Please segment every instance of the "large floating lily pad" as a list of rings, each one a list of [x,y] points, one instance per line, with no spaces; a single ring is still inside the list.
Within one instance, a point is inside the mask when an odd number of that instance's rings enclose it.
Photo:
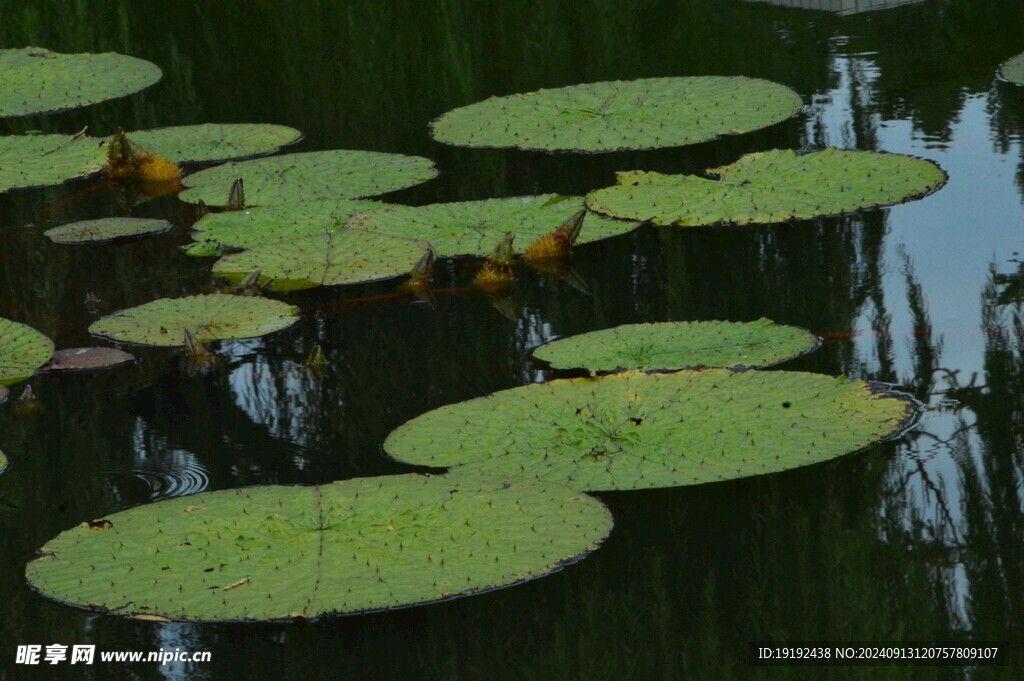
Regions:
[[[207,214],[194,225],[193,240],[213,242],[224,247],[246,249],[261,245],[313,235],[337,232],[355,215],[369,210],[387,206],[381,202],[369,200],[337,200],[299,203]]]
[[[660,225],[692,226],[725,223],[748,224],[810,218],[888,205],[919,198],[939,188],[946,181],[945,173],[934,162],[905,155],[831,149],[799,155],[790,150],[777,150],[745,155],[733,164],[707,171],[719,179],[636,171],[618,173],[618,186],[596,190],[587,196],[587,208],[614,217],[637,220],[648,220]]]
[[[205,621],[274,620],[386,609],[434,601],[496,588],[550,573],[596,548],[612,528],[611,515],[599,501],[559,485],[545,485],[516,478],[460,478],[403,475],[350,480],[317,487],[270,486],[205,493],[138,507],[66,531],[47,543],[25,572],[32,586],[50,598],[73,605],[125,615],[154,615],[176,620]]]
[[[431,124],[432,134],[439,141],[454,145],[474,147],[514,147],[526,150],[598,152],[678,146],[707,141],[725,135],[747,132],[777,123],[794,115],[802,107],[799,95],[788,87],[770,81],[741,77],[694,76],[591,83],[488,99],[447,113]]]
[[[320,234],[260,246],[223,257],[215,263],[212,272],[236,280],[257,271],[261,272],[260,283],[268,283],[272,290],[281,291],[296,290],[323,285],[340,285],[366,282],[400,276],[409,272],[424,254],[426,243],[353,229],[346,229],[337,233]]]
[[[554,341],[538,347],[533,355],[557,369],[585,368],[593,372],[609,372],[619,370],[675,370],[699,367],[722,367],[736,369],[770,366],[813,350],[819,345],[819,339],[804,329],[780,325],[766,319],[746,323],[717,321],[673,322],[646,324],[632,324],[586,333]]]
[[[271,124],[201,124],[136,131],[125,133],[129,140],[149,152],[163,157],[172,162],[203,162],[236,159],[271,153],[286,145],[294,143],[302,137],[302,133],[293,128]]]
[[[173,229],[173,224],[166,220],[141,218],[103,218],[72,223],[47,230],[44,234],[57,244],[89,244],[107,243],[124,238],[132,238],[163,233]]]
[[[127,95],[141,90],[158,81],[162,75],[160,68],[145,60],[115,53],[87,54],[63,54],[36,47],[0,50],[0,118],[57,112]]]
[[[26,379],[32,376],[37,368],[46,363],[53,356],[54,344],[49,338],[29,326],[5,319],[0,318],[0,385],[9,385]]]
[[[358,215],[350,223],[351,227],[429,242],[439,256],[475,255],[482,256],[491,252],[508,231],[514,233],[516,245],[524,248],[535,240],[548,234],[584,207],[582,197],[571,197],[555,202],[556,194],[434,204],[416,207],[395,206]],[[636,227],[635,222],[610,219],[600,215],[587,214],[577,243],[592,241],[628,232]]]
[[[136,362],[138,358],[120,349],[105,347],[83,347],[81,348],[70,348],[56,351],[50,360],[37,371],[41,373],[65,373],[97,371],[122,366]]]
[[[1024,85],[1024,52],[1011,58],[999,66],[999,75],[1004,79],[1015,84]]]
[[[287,327],[298,321],[298,309],[282,302],[261,297],[211,294],[171,299],[160,299],[135,307],[116,312],[93,323],[89,328],[90,333],[113,341],[158,346],[184,346],[184,330],[190,330],[200,342],[259,337]]]
[[[88,176],[100,171],[105,161],[103,154],[98,148],[97,140],[84,137],[75,138],[65,135],[20,135],[16,136],[0,136],[0,192],[16,189],[56,185],[75,178]]]
[[[828,460],[863,448],[902,432],[917,416],[917,405],[909,398],[860,381],[796,372],[733,372],[722,368],[664,374],[624,373],[598,378],[562,380],[520,387],[431,411],[403,425],[388,437],[383,447],[401,461],[432,466],[471,464],[468,469],[562,482],[583,490],[631,489],[690,485],[770,473]]]
[[[236,179],[243,179],[247,205],[257,206],[312,201],[363,198],[413,186],[431,179],[438,174],[432,162],[421,157],[366,151],[335,150],[289,154],[225,164],[198,172],[185,178],[184,182],[188,189],[180,195],[181,200],[196,203],[201,200],[210,206],[227,206],[230,187]]]

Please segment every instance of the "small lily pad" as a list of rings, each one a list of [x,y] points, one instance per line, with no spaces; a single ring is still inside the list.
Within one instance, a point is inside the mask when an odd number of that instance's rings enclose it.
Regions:
[[[431,160],[420,157],[368,151],[335,150],[288,154],[238,162],[231,162],[201,171],[185,178],[184,183],[189,188],[178,197],[182,200],[196,204],[201,200],[210,206],[227,206],[231,184],[237,179],[243,179],[247,205],[258,206],[313,201],[363,198],[413,186],[434,178],[438,174]]]
[[[201,342],[259,337],[288,327],[298,320],[298,309],[282,302],[261,297],[211,294],[171,299],[159,299],[140,306],[119,311],[94,322],[89,328],[90,333],[113,341],[156,346],[183,346],[186,328]]]
[[[45,596],[67,604],[128,616],[157,616],[179,621],[250,621],[283,620],[389,609],[482,592],[551,573],[597,548],[612,528],[611,514],[599,501],[559,485],[541,484],[517,478],[425,476],[412,474],[350,480],[314,487],[267,486],[209,492],[137,507],[67,530],[47,543],[25,571],[30,584]]]
[[[207,124],[179,126],[129,132],[125,135],[135,144],[149,152],[176,163],[220,161],[244,158],[272,153],[284,146],[297,142],[302,136],[300,131],[286,126],[270,124]]]
[[[98,151],[97,140],[86,137],[75,137],[67,135],[20,135],[16,136],[0,136],[0,160],[0,192],[16,189],[56,185],[72,179],[89,176],[100,171],[105,161],[103,153]]]
[[[808,331],[796,327],[779,325],[764,318],[748,323],[716,321],[672,322],[645,324],[631,324],[582,334],[550,342],[535,349],[533,355],[557,369],[583,368],[595,372],[610,372],[620,370],[677,370],[700,367],[721,367],[735,370],[770,366],[814,350],[819,344],[819,339]]]
[[[269,283],[270,290],[281,291],[297,290],[324,285],[340,285],[366,282],[396,277],[410,272],[424,254],[426,243],[353,229],[346,229],[337,233],[320,234],[259,246],[223,257],[214,264],[213,273],[235,280],[257,271],[261,272],[260,283]]]
[[[160,80],[162,73],[158,66],[144,60],[116,53],[84,54],[63,54],[36,47],[16,49],[0,49],[0,73],[4,74],[0,82],[0,118],[58,112],[128,95],[143,89]]]
[[[9,465],[8,459],[4,453],[0,450],[0,474],[6,471]],[[3,402],[4,396],[0,393],[0,402]]]
[[[0,385],[0,404],[3,404],[8,399],[10,395],[10,391],[6,386]]]
[[[54,344],[49,338],[29,326],[5,319],[0,318],[0,385],[10,385],[24,380],[32,376],[37,368],[46,363],[54,353]]]
[[[210,242],[224,247],[244,249],[266,244],[318,234],[338,232],[354,215],[376,208],[387,207],[382,202],[369,200],[336,200],[309,202],[252,208],[241,210],[207,214],[194,225],[193,239],[198,242]]]
[[[120,239],[140,237],[164,233],[173,229],[174,225],[167,220],[139,218],[105,218],[101,219],[81,221],[64,225],[47,230],[44,234],[54,242],[60,244],[96,244],[109,243]]]
[[[584,207],[582,197],[571,197],[555,202],[557,194],[434,204],[416,207],[394,206],[357,215],[350,223],[350,227],[402,237],[418,239],[429,242],[439,256],[487,256],[509,231],[514,234],[516,244],[525,247],[537,239],[546,235]],[[634,222],[610,219],[601,215],[587,214],[577,243],[593,241],[629,232],[638,225]]]
[[[777,472],[832,459],[896,436],[917,418],[920,406],[911,398],[870,383],[801,372],[732,372],[724,368],[651,374],[636,372],[528,385],[433,410],[401,426],[385,439],[384,450],[401,461],[428,466],[460,466],[452,471],[486,471],[497,476],[511,475],[560,482],[582,490],[616,490],[691,485]]]
[[[446,113],[431,124],[432,135],[440,142],[467,147],[512,147],[526,150],[587,152],[596,153],[687,145],[754,130],[780,122],[796,114],[802,106],[801,97],[788,87],[771,81],[742,77],[699,76],[691,77],[657,78],[591,83],[492,98]]]
[[[597,190],[588,194],[586,202],[589,209],[617,218],[651,221],[659,225],[693,226],[727,223],[748,224],[812,218],[889,205],[920,198],[938,189],[947,180],[944,171],[934,162],[905,155],[830,149],[800,155],[790,150],[776,150],[745,155],[733,164],[706,171],[719,179],[638,171],[619,173],[617,186]]]
[[[58,373],[83,372],[107,369],[137,362],[137,357],[120,349],[105,347],[84,347],[64,349],[56,351],[50,360],[37,371],[41,373],[53,372]]]
[[[1019,85],[1024,85],[1024,52],[1011,58],[1001,64],[999,68],[999,75],[1004,79],[1012,83]]]

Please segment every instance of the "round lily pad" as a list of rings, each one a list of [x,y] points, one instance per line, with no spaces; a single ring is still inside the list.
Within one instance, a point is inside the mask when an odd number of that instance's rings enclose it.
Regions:
[[[413,474],[349,480],[316,487],[267,486],[203,493],[133,508],[65,531],[41,548],[40,557],[29,563],[25,572],[31,585],[47,597],[81,607],[129,616],[146,615],[189,621],[248,621],[281,620],[389,609],[485,591],[548,574],[596,549],[613,526],[609,511],[595,499],[561,486],[508,478],[425,476]]]
[[[271,290],[290,291],[325,285],[340,285],[367,282],[399,276],[410,272],[424,254],[426,243],[353,229],[346,229],[337,233],[317,234],[292,240],[266,244],[222,257],[214,264],[213,273],[232,279],[239,279],[257,271],[261,272],[260,283],[268,283]]]
[[[41,373],[54,372],[60,373],[94,371],[117,367],[136,362],[138,358],[120,349],[105,347],[84,347],[59,350],[55,352],[50,360],[37,371]]]
[[[137,131],[125,133],[129,140],[146,151],[177,163],[218,161],[243,158],[272,153],[284,146],[297,142],[303,135],[297,130],[286,126],[270,124],[207,124],[179,126]]]
[[[766,318],[751,322],[703,321],[632,324],[586,333],[550,342],[535,349],[533,355],[557,369],[583,368],[595,372],[610,372],[620,370],[676,370],[700,367],[722,367],[734,370],[770,366],[814,350],[819,344],[819,339],[808,331],[796,327],[779,325]]]
[[[198,172],[185,178],[184,183],[189,189],[179,195],[180,200],[196,203],[201,200],[210,206],[227,206],[231,184],[237,179],[243,179],[247,205],[257,206],[312,201],[363,198],[413,186],[433,178],[438,174],[431,160],[420,157],[368,151],[334,150],[289,154],[224,164]]]
[[[613,217],[636,220],[649,220],[656,224],[686,226],[732,223],[738,224],[767,223],[832,215],[862,209],[879,207],[920,198],[940,187],[946,180],[945,172],[934,162],[905,155],[830,149],[800,155],[790,150],[776,150],[745,155],[733,164],[706,171],[719,179],[638,171],[619,173],[617,186],[597,190],[587,195],[587,208]]]
[[[130,218],[109,218],[81,221],[64,225],[47,230],[44,234],[57,244],[95,244],[108,243],[125,238],[131,238],[164,233],[173,229],[173,224],[166,220],[158,219]]]
[[[598,378],[562,380],[519,387],[431,411],[401,426],[384,441],[385,450],[400,461],[431,466],[469,465],[465,469],[562,482],[581,490],[633,489],[690,485],[776,472],[831,459],[897,435],[916,419],[919,407],[911,398],[865,382],[798,372],[733,372],[722,368],[672,373],[621,373]]]
[[[511,231],[515,236],[515,243],[524,248],[535,240],[548,234],[584,207],[582,197],[571,197],[555,202],[557,194],[434,204],[416,207],[394,206],[357,215],[350,223],[350,227],[402,237],[418,239],[429,242],[439,256],[486,255]],[[592,241],[629,232],[637,226],[635,222],[610,219],[601,215],[587,214],[577,243]]]
[[[242,210],[207,214],[194,225],[193,239],[198,242],[209,241],[225,247],[246,249],[265,244],[319,234],[336,232],[348,222],[351,217],[365,211],[387,206],[381,202],[369,200],[332,200],[259,207]]]
[[[1011,58],[1001,64],[999,68],[999,75],[1004,79],[1012,83],[1019,85],[1024,85],[1024,52]]]
[[[186,329],[193,333],[199,342],[259,337],[290,326],[298,320],[298,308],[279,301],[255,296],[241,296],[222,294],[210,294],[171,299],[159,299],[140,306],[119,311],[94,322],[89,328],[90,333],[113,341],[156,346],[181,346],[185,344],[184,333]]]
[[[771,81],[742,77],[699,76],[691,77],[657,78],[591,83],[492,98],[446,113],[431,124],[432,135],[440,142],[467,147],[513,147],[525,150],[586,152],[595,153],[680,146],[712,140],[725,135],[747,132],[783,121],[799,111],[802,104],[800,96],[788,87]]]
[[[5,319],[0,318],[0,385],[10,385],[24,380],[32,376],[37,368],[46,363],[54,353],[54,344],[49,338],[29,326]]]
[[[88,54],[63,54],[36,47],[0,50],[0,118],[58,112],[134,93],[155,83],[163,76],[159,67],[145,60],[115,53]]]
[[[56,185],[75,178],[88,176],[100,171],[105,161],[103,153],[98,150],[98,141],[92,138],[63,135],[19,135],[15,136],[0,136],[0,188],[0,192],[16,189]]]

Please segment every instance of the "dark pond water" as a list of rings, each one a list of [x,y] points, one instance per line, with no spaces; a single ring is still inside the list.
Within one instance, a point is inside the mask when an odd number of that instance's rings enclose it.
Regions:
[[[475,295],[443,295],[432,308],[403,301],[344,306],[326,304],[390,292],[391,285],[348,287],[285,297],[304,308],[325,306],[291,329],[261,340],[220,344],[222,372],[189,377],[178,351],[146,350],[140,367],[87,378],[36,378],[29,383],[43,404],[37,415],[0,407],[0,446],[14,463],[0,484],[0,678],[121,679],[1020,679],[1024,644],[1003,669],[751,668],[746,647],[751,639],[938,640],[958,637],[1019,642],[1024,631],[1024,300],[1022,176],[1024,90],[994,80],[997,64],[1024,49],[1024,6],[1017,0],[930,0],[846,16],[739,0],[612,2],[265,2],[136,3],[129,0],[0,0],[0,47],[37,45],[64,52],[113,50],[149,59],[165,69],[164,81],[136,96],[62,115],[0,124],[0,132],[128,129],[203,122],[275,122],[303,130],[301,149],[356,148],[426,155],[438,161],[443,177],[389,199],[417,203],[547,192],[580,193],[612,183],[614,170],[700,171],[759,149],[839,147],[909,153],[938,161],[951,175],[948,186],[925,200],[853,216],[751,228],[647,230],[578,249],[578,268],[591,294],[527,271],[517,284],[514,321]],[[704,319],[752,320],[763,316],[808,328],[828,338],[821,350],[786,366],[896,383],[929,406],[919,427],[898,441],[838,461],[768,477],[699,487],[601,496],[615,512],[616,529],[601,551],[556,575],[491,594],[394,612],[291,625],[192,625],[139,622],[60,606],[33,594],[23,581],[24,564],[47,539],[76,523],[146,502],[195,492],[267,483],[314,483],[408,470],[383,458],[380,444],[391,429],[430,408],[546,378],[528,359],[529,350],[547,339],[629,322]],[[595,80],[694,74],[741,74],[777,80],[798,90],[808,106],[801,116],[761,132],[682,149],[588,157],[454,149],[430,141],[425,123],[445,111],[489,96]],[[31,324],[65,347],[87,343],[86,326],[100,314],[163,297],[194,293],[212,285],[208,262],[187,258],[175,247],[188,241],[180,203],[170,197],[138,207],[135,214],[167,217],[182,226],[173,234],[130,245],[97,248],[52,246],[40,232],[64,221],[125,213],[118,197],[98,191],[57,207],[90,183],[0,196],[0,316]],[[95,644],[101,650],[189,649],[213,653],[207,664],[101,664],[40,669],[14,665],[16,644]],[[320,381],[299,369],[318,342],[331,363]],[[465,286],[467,270],[445,266],[441,285]],[[92,310],[83,300],[90,289],[102,300]]]

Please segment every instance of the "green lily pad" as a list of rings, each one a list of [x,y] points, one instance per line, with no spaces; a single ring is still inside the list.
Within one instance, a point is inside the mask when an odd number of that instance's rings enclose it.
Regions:
[[[820,340],[808,331],[796,327],[779,325],[763,318],[753,322],[699,321],[625,325],[578,335],[550,342],[535,349],[532,355],[558,369],[586,368],[592,372],[610,372],[620,370],[676,370],[701,367],[722,367],[735,370],[770,366],[809,352],[818,347]]]
[[[790,150],[776,150],[745,155],[733,164],[706,171],[720,179],[637,171],[619,173],[617,186],[597,190],[588,194],[586,202],[589,209],[614,217],[635,220],[648,220],[660,225],[694,226],[727,223],[743,224],[776,222],[794,219],[804,219],[884,206],[920,198],[938,189],[946,180],[945,172],[934,162],[905,155],[830,149],[800,155]]]
[[[85,347],[59,350],[55,352],[49,362],[38,369],[38,373],[66,373],[96,371],[131,364],[138,361],[136,357],[120,349],[105,347]]]
[[[286,241],[261,245],[241,252],[224,256],[214,264],[213,272],[232,280],[240,279],[256,271],[261,272],[260,284],[269,283],[270,290],[281,291],[297,290],[324,285],[340,285],[366,282],[395,277],[408,273],[424,254],[426,243],[353,229],[346,229],[337,233],[318,234]]]
[[[0,474],[6,471],[9,465],[8,459],[4,453],[0,450]],[[0,395],[0,402],[2,402],[5,396]]]
[[[16,189],[56,185],[72,179],[91,175],[100,171],[105,161],[103,153],[98,151],[97,140],[86,137],[73,138],[67,135],[26,135],[22,136],[0,136],[0,186],[0,192]]]
[[[413,186],[433,178],[438,174],[431,160],[419,157],[368,151],[335,150],[289,154],[238,162],[231,162],[201,171],[185,178],[184,183],[189,189],[178,196],[181,200],[197,204],[201,200],[210,206],[226,206],[231,185],[237,179],[243,179],[247,204],[257,206],[313,201],[363,198]]]
[[[316,487],[267,486],[203,493],[133,508],[65,531],[47,543],[25,571],[31,585],[47,597],[67,604],[129,616],[150,615],[185,621],[266,621],[381,610],[437,601],[513,584],[553,572],[596,549],[612,528],[611,514],[599,501],[564,487],[508,478],[425,476],[413,474],[349,480]]]
[[[523,249],[537,239],[550,233],[567,219],[584,208],[582,197],[569,197],[556,203],[548,203],[559,196],[554,194],[435,204],[415,207],[394,206],[358,215],[349,223],[351,227],[401,237],[418,239],[429,242],[439,256],[488,255],[509,231],[515,234],[515,244]],[[625,233],[637,227],[635,222],[610,219],[600,215],[587,214],[577,243],[593,241]]]
[[[129,140],[149,152],[163,157],[172,162],[205,162],[238,159],[272,153],[284,146],[294,143],[301,139],[302,133],[294,128],[271,124],[201,124],[136,131],[125,133]]]
[[[109,218],[81,221],[64,225],[47,230],[44,234],[54,242],[60,244],[96,244],[113,242],[119,239],[159,234],[172,230],[174,225],[165,219],[127,218]]]
[[[1011,58],[1001,64],[999,68],[999,75],[1004,79],[1012,83],[1019,85],[1024,85],[1024,52]]]
[[[0,82],[0,118],[58,112],[124,96],[141,90],[160,80],[162,73],[158,66],[144,60],[115,53],[88,54],[63,54],[36,47],[16,49],[0,49],[0,73],[4,74]]]
[[[493,98],[448,112],[431,124],[432,135],[440,142],[467,147],[512,147],[525,150],[566,151],[597,153],[687,145],[754,130],[780,122],[796,114],[802,106],[801,97],[788,87],[770,81],[743,77],[693,76],[590,83]]]
[[[563,482],[581,490],[633,489],[690,485],[776,472],[824,461],[858,450],[901,433],[918,416],[918,406],[911,398],[865,382],[798,372],[733,372],[722,368],[672,373],[623,373],[597,378],[562,380],[519,387],[431,411],[401,426],[384,441],[385,450],[400,461],[431,466],[470,464],[465,469]]]
[[[369,200],[334,200],[289,204],[207,214],[194,225],[193,239],[197,242],[208,242],[225,247],[245,249],[271,243],[319,234],[336,232],[348,222],[351,217],[365,211],[387,206],[381,202]]]
[[[49,338],[29,326],[5,319],[0,318],[0,385],[10,385],[24,380],[32,376],[37,368],[46,363],[54,353],[54,344]]]
[[[282,302],[261,297],[211,294],[171,299],[160,299],[132,308],[119,311],[96,321],[89,328],[90,333],[113,341],[156,346],[184,346],[184,330],[190,330],[200,342],[259,337],[288,327],[298,320],[298,309]]]

